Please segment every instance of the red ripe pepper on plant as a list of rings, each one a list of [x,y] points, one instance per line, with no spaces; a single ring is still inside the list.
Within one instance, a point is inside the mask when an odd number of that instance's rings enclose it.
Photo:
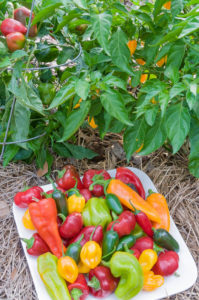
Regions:
[[[30,17],[31,13],[31,12],[28,8],[24,7],[20,7],[14,10],[14,19],[19,21],[20,22],[25,26],[26,24],[26,19]],[[29,37],[35,37],[37,34],[37,26],[36,24],[32,26],[31,25],[29,33]],[[34,12],[32,15],[32,21],[34,18]]]
[[[22,33],[18,32],[13,32],[15,33],[11,33],[6,36],[6,41],[8,48],[11,52],[15,52],[13,51],[19,50],[23,48],[24,48],[25,42],[25,37]]]
[[[13,19],[8,18],[2,21],[0,29],[3,35],[6,36],[11,33],[19,32],[23,34],[24,35],[26,34],[27,30],[27,29],[22,23],[18,21]]]

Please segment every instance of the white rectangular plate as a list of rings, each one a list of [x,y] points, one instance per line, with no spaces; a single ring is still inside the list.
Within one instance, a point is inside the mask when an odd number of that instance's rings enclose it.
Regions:
[[[172,276],[165,277],[165,282],[163,286],[152,292],[147,292],[141,291],[137,296],[132,299],[137,300],[155,300],[164,298],[184,291],[192,286],[195,282],[197,278],[197,269],[196,265],[188,248],[185,243],[172,218],[171,219],[171,225],[170,232],[174,238],[178,241],[180,247],[179,258],[180,256],[179,268],[177,272],[179,276],[172,275]],[[26,250],[26,245],[22,241],[22,244],[24,251],[34,283],[38,296],[39,300],[51,300],[39,275],[37,271],[37,258],[29,255]],[[22,238],[30,238],[34,232],[29,230],[25,229],[22,223],[22,218],[26,209],[22,209],[13,204],[13,212],[19,235]],[[153,183],[149,177],[142,171],[138,169],[129,167],[140,179],[147,195],[148,190],[151,189],[155,192],[157,191]],[[116,296],[113,294],[108,297],[104,298],[107,300],[117,300]],[[52,189],[52,185],[46,185],[41,187],[46,191]],[[116,170],[110,170],[109,173],[114,178]],[[92,295],[88,296],[88,300],[95,299]]]

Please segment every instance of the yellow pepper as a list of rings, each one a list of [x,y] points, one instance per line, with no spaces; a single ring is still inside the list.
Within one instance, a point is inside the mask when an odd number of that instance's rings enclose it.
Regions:
[[[145,83],[148,77],[148,74],[142,74],[140,78],[140,83]]]
[[[81,260],[80,260],[77,266],[78,266],[78,269],[79,273],[84,273],[85,274],[89,273],[90,269],[90,267],[89,269],[86,265],[85,266]]]
[[[25,212],[25,213],[22,219],[22,222],[25,228],[31,230],[35,230],[35,228],[33,224],[30,216],[29,210],[28,208]]]
[[[58,272],[62,278],[63,278],[67,281],[71,283],[74,283],[78,276],[78,268],[76,263],[74,259],[68,256],[66,256],[58,259],[57,268]]]
[[[161,286],[164,284],[164,277],[160,275],[155,275],[153,271],[148,271],[150,272],[144,273],[144,281],[143,290],[148,291],[152,291]]]
[[[141,253],[141,254],[139,258],[139,262],[142,268],[143,272],[144,273],[149,272],[153,267],[157,261],[158,257],[157,253],[153,250],[151,249],[147,249],[145,250]]]
[[[69,214],[74,213],[72,212],[76,212],[81,213],[82,212],[85,205],[85,199],[82,195],[78,194],[74,194],[72,195],[66,200],[67,202],[68,210]]]
[[[76,109],[80,107],[80,103],[82,102],[82,98],[80,98],[78,102],[74,107],[74,109]]]
[[[163,6],[165,9],[170,10],[171,8],[171,1],[167,1],[169,2],[166,2]]]
[[[85,243],[81,250],[80,255],[81,260],[83,264],[87,266],[88,268],[93,269],[101,262],[102,254],[102,250],[99,244],[94,241],[89,241]]]
[[[136,49],[137,45],[137,41],[135,40],[130,40],[127,45],[128,45],[128,47],[130,51],[131,57],[133,55]]]
[[[165,56],[159,60],[156,64],[158,67],[162,67],[165,63],[166,65],[167,59],[167,55]]]

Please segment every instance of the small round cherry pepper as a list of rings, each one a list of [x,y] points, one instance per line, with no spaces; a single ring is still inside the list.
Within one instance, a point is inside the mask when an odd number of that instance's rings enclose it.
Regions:
[[[14,200],[15,204],[21,208],[26,208],[28,207],[30,203],[34,203],[35,202],[34,198],[41,200],[43,196],[42,195],[43,191],[44,192],[42,188],[37,186],[34,186],[34,187],[26,189],[25,191],[19,192],[15,195]]]
[[[107,180],[111,178],[108,172],[104,170],[102,170],[90,169],[84,173],[82,181],[85,187],[88,189],[93,182],[93,180],[101,179],[106,180]],[[94,196],[99,197],[104,195],[104,188],[102,185],[96,184],[93,188],[92,193]]]
[[[179,263],[179,256],[176,252],[172,251],[166,251],[159,254],[158,259],[152,270],[153,270],[154,273],[158,275],[167,276],[171,275],[178,269]]]
[[[82,229],[77,236],[70,240],[70,244],[76,242],[80,239],[82,235],[84,235],[83,239],[80,243],[81,247],[82,246],[88,241],[89,241],[91,236],[93,232],[94,231],[94,233],[92,237],[92,240],[100,244],[102,243],[103,237],[103,227],[100,225],[99,225],[95,228],[95,226],[87,226]],[[95,229],[95,232],[94,230]]]
[[[140,252],[141,254],[144,250],[151,249],[152,249],[157,252],[162,252],[163,250],[163,249],[157,246],[154,242],[152,238],[145,236],[144,237],[138,238],[135,243],[133,247],[131,248],[136,249],[138,249]]]
[[[63,171],[58,172],[58,177],[56,181],[59,187],[63,188],[64,190],[68,190],[74,187],[75,187],[77,181],[77,188],[80,189],[84,188],[84,187],[81,181],[78,173],[75,167],[71,165],[67,165],[61,170]]]
[[[47,252],[50,252],[50,250],[46,243],[45,242],[40,236],[38,233],[34,233],[32,237],[30,239],[22,238],[21,240],[25,242],[26,244],[26,248],[28,253],[33,256],[39,256]]]
[[[64,215],[60,214],[59,213],[59,217],[61,217],[64,222],[59,228],[59,232],[61,237],[66,239],[67,238],[72,238],[76,236],[81,230],[83,226],[83,220],[81,214],[79,213],[73,212],[75,213],[72,213],[66,217]]]
[[[72,300],[85,300],[89,294],[89,288],[87,284],[87,282],[84,275],[83,274],[79,274],[75,282],[71,284],[68,284],[68,289],[70,292],[70,293]]]
[[[82,189],[80,189],[79,192],[85,199],[85,203],[87,203],[87,202],[91,197],[92,199],[92,193],[88,190],[90,189],[84,188]]]
[[[120,238],[123,236],[130,234],[131,232],[134,228],[136,224],[136,222],[134,214],[130,211],[126,210],[127,211],[122,212],[118,219],[117,220],[118,222],[113,226],[113,230],[117,232]],[[110,230],[114,222],[113,220],[108,226],[107,229],[107,231]]]

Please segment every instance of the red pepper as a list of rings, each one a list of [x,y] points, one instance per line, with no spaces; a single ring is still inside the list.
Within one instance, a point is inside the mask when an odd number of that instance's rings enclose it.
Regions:
[[[99,170],[91,169],[85,172],[82,180],[85,187],[87,188],[91,187],[90,186],[93,182],[93,176],[94,178],[94,175],[97,180],[96,175],[102,175],[98,177],[102,177],[101,179],[106,180],[110,179],[111,178],[108,172],[104,170]],[[98,184],[96,184],[93,189],[92,192],[93,195],[97,197],[103,196],[104,194],[104,187]],[[99,179],[101,178],[97,178]]]
[[[22,238],[22,242],[23,240],[26,244],[26,248],[28,253],[33,256],[39,256],[47,252],[50,252],[50,250],[46,243],[45,242],[40,236],[38,233],[34,233],[32,237],[29,239]]]
[[[83,274],[79,274],[75,282],[71,284],[68,284],[68,289],[70,293],[72,300],[85,300],[89,294],[89,288],[87,284],[87,282],[84,275]]]
[[[111,273],[109,268],[104,266],[97,266],[96,268],[91,270],[89,273],[89,279],[88,286],[90,287],[90,291],[93,296],[102,298],[105,297],[106,297],[111,294],[115,290],[117,286],[119,281],[118,279],[113,277]]]
[[[141,237],[137,239],[135,243],[131,249],[133,250],[137,249],[141,254],[144,250],[148,249],[152,249],[157,252],[159,252],[163,251],[163,249],[159,247],[154,243],[153,239],[147,236],[143,236],[145,237]]]
[[[18,32],[13,32],[15,33],[11,33],[6,36],[6,41],[8,49],[12,52],[17,51],[15,50],[19,50],[23,48],[24,48],[25,42],[25,37],[22,33]]]
[[[141,254],[139,250],[138,249],[134,249],[134,247],[130,248],[130,250],[133,251],[132,253],[138,260],[140,255]]]
[[[141,182],[137,175],[132,172],[132,171],[127,168],[123,167],[118,167],[116,171],[116,175],[115,178],[121,180],[123,183],[128,184],[133,184],[135,187],[139,195],[144,199],[145,199],[145,191]]]
[[[179,257],[177,253],[173,251],[171,251],[161,252],[156,263],[152,270],[156,275],[167,276],[171,275],[178,269],[179,263]]]
[[[60,214],[59,214],[64,222],[59,228],[59,232],[61,237],[66,239],[67,238],[72,238],[77,236],[77,235],[81,230],[83,226],[83,220],[81,214],[79,213],[73,212],[75,213],[72,213],[66,217],[64,215]]]
[[[56,188],[66,195],[67,196],[66,190],[62,189],[61,187],[57,186]],[[46,194],[50,194],[49,195],[53,193],[54,191],[55,190],[50,190],[46,192]]]
[[[21,192],[19,192],[15,195],[14,200],[15,204],[21,208],[26,208],[30,205],[28,204],[35,202],[34,198],[41,200],[42,198],[42,193],[44,192],[42,188],[37,186],[35,186],[33,187]]]
[[[26,23],[26,18],[29,18],[31,13],[31,12],[28,8],[24,7],[21,7],[14,10],[14,19],[20,21],[25,27]],[[36,24],[32,26],[31,27],[29,32],[29,36],[31,37],[35,37],[37,34],[37,26]],[[34,12],[32,15],[32,21],[34,18]]]
[[[87,242],[90,240],[91,235],[93,232],[94,231],[93,238],[92,236],[92,241],[94,241],[100,244],[102,242],[103,238],[103,227],[100,225],[95,228],[95,226],[88,226],[84,227],[76,237],[71,240],[70,239],[70,244],[77,242],[81,237],[83,234],[84,236],[80,244],[82,246]],[[95,231],[93,230],[95,229]]]
[[[77,188],[80,189],[84,188],[84,187],[81,181],[78,173],[75,167],[71,165],[66,165],[60,173],[59,171],[58,177],[56,181],[59,187],[63,188],[64,190],[68,190],[76,186],[76,180],[77,182]]]
[[[92,199],[92,193],[88,190],[90,189],[83,188],[85,189],[80,189],[79,191],[81,195],[85,198],[85,202],[87,202],[91,197]]]
[[[113,225],[113,230],[117,232],[120,238],[123,236],[130,234],[133,229],[134,229],[136,222],[134,214],[130,211],[126,210],[127,211],[122,212],[118,219],[117,218],[118,223],[115,223],[114,227]],[[112,226],[115,221],[113,221],[108,225],[107,230],[111,230]]]
[[[27,30],[27,29],[22,23],[18,21],[13,19],[8,18],[2,21],[1,25],[0,29],[3,35],[6,36],[11,33],[19,32],[23,34],[24,35],[26,34]]]
[[[153,237],[153,233],[154,234],[152,229],[152,225],[149,218],[148,217],[145,213],[139,210],[138,210],[132,205],[134,209],[134,213],[136,220],[138,224],[148,236]]]

